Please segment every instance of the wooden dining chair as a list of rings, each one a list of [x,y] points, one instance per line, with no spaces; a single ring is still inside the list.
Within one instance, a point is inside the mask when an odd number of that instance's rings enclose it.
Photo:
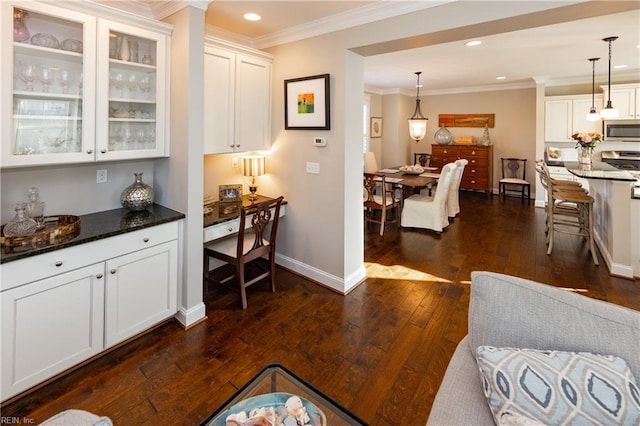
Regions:
[[[276,240],[280,209],[284,196],[243,207],[240,213],[239,232],[235,235],[212,241],[204,246],[204,283],[211,282],[226,284],[236,277],[243,310],[247,308],[246,288],[264,279],[269,277],[272,291],[275,292],[275,258]],[[210,262],[212,258],[220,260],[235,267],[235,272],[219,280],[214,279],[214,274],[220,272],[226,265],[210,270]],[[254,266],[260,273],[249,279],[248,271]],[[250,226],[245,230],[246,221],[250,220]]]
[[[530,183],[527,181],[526,174],[527,159],[511,158],[501,158],[502,179],[499,182],[499,194],[505,199],[509,192],[516,192],[523,202],[526,199],[530,204]]]
[[[426,167],[430,166],[431,160],[431,154],[427,153],[414,153],[414,165],[418,164],[423,167]]]
[[[363,195],[364,197],[363,201],[365,225],[369,222],[380,224],[380,236],[383,236],[385,224],[390,223],[397,223],[400,217],[401,203],[401,199],[396,198],[396,190],[381,190],[389,185],[394,185],[386,182],[386,178],[383,174],[368,173],[364,173],[363,185],[364,187]],[[393,210],[393,216],[389,217],[388,213]],[[376,217],[379,213],[380,218]]]

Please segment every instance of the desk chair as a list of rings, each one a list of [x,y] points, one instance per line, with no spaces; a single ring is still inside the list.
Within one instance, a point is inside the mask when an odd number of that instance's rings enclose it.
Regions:
[[[380,224],[380,236],[383,236],[385,224],[398,222],[400,216],[401,204],[401,199],[396,199],[396,190],[382,190],[382,188],[387,188],[388,184],[384,175],[372,173],[364,173],[363,185],[364,187],[364,197],[363,201],[365,225],[369,222]],[[388,219],[387,214],[390,210],[394,210],[394,214],[392,219]],[[380,219],[376,218],[377,212],[380,212]]]
[[[275,293],[275,250],[280,208],[283,200],[283,195],[275,199],[245,206],[241,210],[238,234],[208,243],[204,248],[204,277],[205,283],[210,282],[225,284],[236,277],[243,310],[247,308],[246,288],[269,276],[272,290]],[[213,279],[214,272],[222,269],[225,265],[210,271],[210,261],[211,257],[235,266],[235,273],[220,280]],[[246,267],[252,265],[263,272],[247,281]],[[245,230],[245,224],[248,217],[251,223],[250,229]],[[267,255],[267,259],[262,258]]]
[[[499,182],[499,194],[501,194],[503,199],[505,199],[508,191],[518,192],[522,202],[526,198],[529,204],[531,199],[530,194],[530,184],[526,179],[526,159],[510,158],[501,158],[502,166],[502,178]],[[516,186],[516,190],[512,188]]]
[[[413,165],[418,164],[423,167],[426,167],[430,166],[431,160],[431,154],[425,153],[414,153],[414,161]]]

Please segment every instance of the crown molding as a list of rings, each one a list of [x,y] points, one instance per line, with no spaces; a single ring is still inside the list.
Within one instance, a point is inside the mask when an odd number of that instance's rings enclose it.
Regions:
[[[205,37],[211,37],[221,39],[247,47],[255,48],[254,41],[252,38],[243,36],[233,32],[225,30],[221,28],[205,23]]]
[[[349,28],[373,22],[442,5],[457,0],[425,0],[421,1],[379,1],[357,8],[280,31],[269,34],[253,39],[253,46],[259,49],[263,49],[316,36]]]
[[[209,5],[214,0],[183,0],[157,1],[147,0],[145,1],[149,6],[155,19],[161,20],[173,14],[186,7],[193,7],[201,10],[206,11]]]

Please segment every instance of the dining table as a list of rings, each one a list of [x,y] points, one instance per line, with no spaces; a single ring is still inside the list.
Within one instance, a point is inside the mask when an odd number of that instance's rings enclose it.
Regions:
[[[439,169],[429,167],[424,169],[424,172],[418,173],[401,170],[400,166],[380,170],[375,173],[384,176],[386,184],[394,184],[402,187],[403,194],[403,198],[406,198],[416,193],[419,193],[422,189],[426,188],[430,189],[433,185],[437,183],[439,176]]]

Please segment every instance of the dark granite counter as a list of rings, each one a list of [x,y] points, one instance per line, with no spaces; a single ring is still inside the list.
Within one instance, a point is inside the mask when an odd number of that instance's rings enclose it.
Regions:
[[[570,173],[582,178],[593,179],[597,179],[634,182],[637,180],[632,174],[625,170],[616,169],[615,167],[603,162],[593,162],[590,167],[586,167],[577,162],[564,162],[564,165]]]
[[[184,214],[154,203],[147,210],[140,212],[132,212],[126,209],[122,208],[79,216],[80,220],[80,229],[78,235],[40,244],[11,247],[2,247],[0,253],[0,264],[85,243],[102,239],[186,218]]]

